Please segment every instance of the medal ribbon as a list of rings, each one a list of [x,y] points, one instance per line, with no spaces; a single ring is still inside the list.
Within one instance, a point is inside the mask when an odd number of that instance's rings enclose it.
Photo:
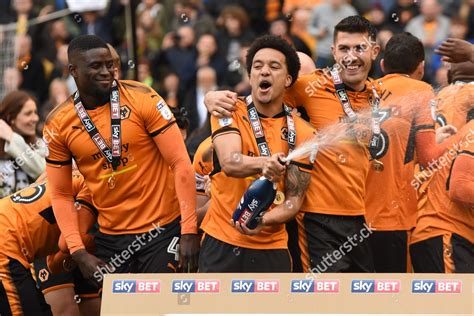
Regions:
[[[111,165],[114,172],[120,164],[121,152],[121,128],[120,105],[119,89],[116,81],[113,80],[110,97],[111,113],[111,124],[112,144],[112,148],[109,147],[93,122],[86,110],[80,98],[79,91],[74,94],[74,105],[75,111],[92,140],[102,154]]]

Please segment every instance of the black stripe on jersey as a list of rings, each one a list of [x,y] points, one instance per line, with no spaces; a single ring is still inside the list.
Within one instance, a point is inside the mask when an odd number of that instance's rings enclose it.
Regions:
[[[219,173],[221,170],[221,168],[216,151],[214,149],[213,152],[213,169],[209,175],[210,177],[214,175],[215,174]]]
[[[231,133],[235,133],[240,134],[240,133],[239,129],[234,127],[230,127],[226,126],[227,127],[223,127],[217,130],[213,133],[212,134],[212,139],[213,139],[217,136],[223,134]]]
[[[91,204],[81,199],[77,199],[76,202],[80,202],[78,203],[82,204],[87,207],[93,212],[96,217],[98,216],[98,212],[96,208]]]
[[[56,219],[54,215],[53,208],[51,207],[49,207],[43,210],[44,211],[39,212],[39,215],[45,219],[48,223],[52,224],[56,224]]]
[[[464,150],[458,153],[461,154],[465,154],[470,156],[474,156],[474,152]]]
[[[435,127],[434,125],[430,125],[426,124],[424,125],[419,125],[415,127],[416,129],[416,131],[424,130],[429,129],[434,129]]]
[[[170,122],[161,128],[156,131],[155,131],[151,133],[148,134],[152,137],[154,137],[160,134],[168,128],[173,124],[177,122],[174,120]]]
[[[417,130],[417,128],[414,124],[414,119],[411,124],[408,141],[406,150],[405,151],[405,155],[404,164],[406,164],[412,161],[413,161],[415,152],[415,138]]]
[[[72,160],[64,161],[57,161],[51,160],[47,158],[46,157],[46,162],[51,164],[60,165],[67,165],[72,164]]]
[[[306,164],[294,161],[290,161],[290,164],[294,165],[300,168],[305,169],[309,171],[311,171],[313,169],[313,165],[309,164]]]

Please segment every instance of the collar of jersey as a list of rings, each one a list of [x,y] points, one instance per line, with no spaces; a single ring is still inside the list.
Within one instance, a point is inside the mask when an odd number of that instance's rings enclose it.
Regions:
[[[279,118],[287,116],[286,115],[286,113],[283,109],[281,112],[277,114],[270,118],[272,118]],[[270,117],[265,116],[267,115],[262,114],[257,111],[258,114],[260,118],[268,118]]]

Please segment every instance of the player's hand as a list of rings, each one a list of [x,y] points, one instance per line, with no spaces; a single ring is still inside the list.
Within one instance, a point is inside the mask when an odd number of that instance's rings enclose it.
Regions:
[[[464,40],[452,38],[449,38],[443,42],[434,52],[443,56],[441,60],[452,63],[458,63],[468,61],[474,62],[474,45]]]
[[[436,129],[436,142],[439,144],[443,142],[444,140],[457,133],[457,130],[455,126],[451,125],[445,125],[447,126],[438,127],[440,128]]]
[[[287,167],[280,162],[286,156],[282,153],[276,153],[267,159],[262,169],[262,173],[266,178],[272,182],[276,183],[280,182],[282,178],[284,175],[286,168]]]
[[[101,287],[101,282],[96,278],[94,274],[99,271],[97,267],[106,266],[105,262],[91,254],[88,253],[84,248],[75,252],[71,255],[73,259],[78,265],[81,272],[84,277],[88,282],[97,287]]]
[[[260,219],[258,224],[256,228],[254,229],[249,229],[246,225],[241,223],[237,221],[234,222],[233,219],[230,219],[230,224],[237,230],[242,234],[245,235],[253,236],[259,234],[264,227],[264,225]]]
[[[200,238],[198,234],[184,234],[180,236],[179,255],[179,261],[178,270],[182,272],[196,272],[198,268],[198,262],[200,246]]]
[[[209,112],[214,116],[221,118],[224,117],[230,117],[235,110],[235,105],[237,101],[237,93],[227,90],[221,91],[211,91],[207,92],[204,99],[204,103]]]
[[[204,178],[204,188],[205,194],[209,197],[211,197],[211,178],[207,175],[205,175]]]

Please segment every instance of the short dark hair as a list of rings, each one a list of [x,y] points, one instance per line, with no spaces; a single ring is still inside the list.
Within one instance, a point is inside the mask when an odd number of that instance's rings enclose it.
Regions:
[[[386,74],[397,73],[406,74],[410,74],[414,72],[420,63],[424,61],[425,57],[424,48],[422,43],[418,38],[407,32],[401,32],[403,33],[396,34],[387,42],[384,53],[384,66]]]
[[[246,64],[248,73],[250,74],[254,57],[256,53],[260,50],[265,48],[269,48],[274,49],[280,52],[285,56],[288,72],[292,79],[290,86],[294,84],[298,76],[298,73],[301,67],[299,59],[295,49],[285,40],[278,36],[272,35],[265,35],[258,38],[253,42],[248,51],[246,58]]]
[[[75,53],[80,52],[80,53],[88,51],[92,49],[101,48],[109,49],[106,42],[99,37],[95,35],[81,35],[74,38],[69,44],[67,53],[70,60]]]
[[[365,18],[356,14],[355,16],[350,16],[343,19],[335,26],[334,31],[334,36],[333,40],[335,41],[339,32],[352,33],[368,33],[369,40],[375,43],[377,34],[377,29]]]
[[[182,129],[187,130],[189,126],[189,120],[187,116],[188,115],[186,109],[183,107],[170,107],[173,114],[175,118],[177,124],[180,129]]]

